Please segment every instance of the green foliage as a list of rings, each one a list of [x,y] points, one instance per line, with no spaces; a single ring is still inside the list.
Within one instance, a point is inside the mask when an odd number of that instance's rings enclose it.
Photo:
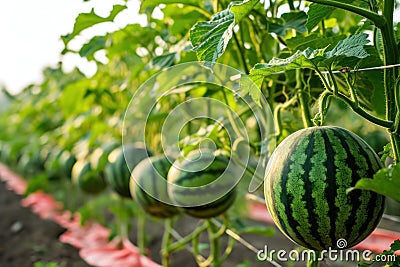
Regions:
[[[218,58],[222,56],[234,34],[234,26],[238,24],[252,9],[258,2],[258,0],[249,0],[251,1],[242,2],[234,1],[229,4],[228,8],[212,16],[211,20],[207,22],[199,22],[194,25],[190,32],[190,39],[192,43],[194,52],[195,50],[199,61],[205,61],[205,65],[212,68]]]
[[[351,188],[351,190],[356,189],[371,190],[378,193],[389,197],[399,202],[400,202],[400,197],[399,193],[398,188],[400,188],[400,166],[398,163],[387,168],[380,169],[372,178],[365,178],[358,181],[354,188]]]
[[[116,16],[122,11],[127,8],[126,6],[122,5],[115,5],[110,13],[108,17],[101,17],[97,15],[94,11],[94,9],[92,9],[90,13],[83,13],[79,15],[76,19],[73,30],[72,32],[68,34],[61,37],[61,38],[64,43],[66,49],[68,44],[75,36],[76,36],[84,30],[89,28],[95,25],[100,23],[113,21]]]
[[[372,266],[376,263],[379,263],[383,261],[375,260],[378,256],[379,258],[377,259],[391,259],[386,262],[386,263],[385,267],[394,267],[399,266],[400,262],[400,255],[399,257],[398,253],[400,250],[400,240],[396,240],[390,245],[390,249],[388,250],[383,251],[382,253],[375,256],[375,259],[371,260],[373,261],[369,263],[362,263],[358,264],[358,267],[367,267]]]

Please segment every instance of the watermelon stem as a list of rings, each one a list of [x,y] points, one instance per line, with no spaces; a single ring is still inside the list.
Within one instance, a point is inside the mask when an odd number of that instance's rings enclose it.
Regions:
[[[311,256],[314,254],[312,253],[308,254],[310,255],[309,261],[308,259],[307,267],[317,267],[319,266],[319,262],[320,252],[318,251],[314,251],[315,258]]]
[[[138,246],[140,254],[145,255],[145,232],[146,220],[145,213],[144,213],[140,210],[139,210],[137,219],[138,223],[137,232]]]
[[[221,233],[215,226],[212,222],[211,220],[207,220],[207,224],[209,240],[210,244],[210,258],[212,262],[213,267],[217,267],[221,265],[221,261],[219,260],[220,254],[220,239]],[[222,227],[223,231],[222,230],[222,235],[225,231],[225,227]]]
[[[125,207],[124,198],[120,197],[118,197],[119,211],[118,222],[119,230],[119,234],[121,238],[121,240],[125,240],[128,239],[128,231],[127,222],[123,215],[124,205]]]
[[[233,112],[230,108],[227,112],[227,115],[230,123],[235,133],[238,137],[243,137],[243,135],[240,130],[234,117],[233,116]],[[226,105],[229,106],[229,102],[225,91],[226,90],[222,89],[223,98]]]
[[[178,239],[179,240],[169,245],[168,250],[169,253],[179,250],[183,248],[191,241],[193,242],[193,240],[195,237],[200,235],[203,231],[207,229],[207,226],[204,222],[203,224],[199,226],[190,234],[182,238]],[[171,234],[174,230],[175,229],[169,229]]]
[[[170,265],[170,252],[169,248],[171,243],[171,231],[173,228],[173,219],[171,218],[167,218],[164,223],[164,232],[162,240],[161,255],[162,265],[165,267],[169,267]]]
[[[308,94],[305,90],[305,89],[302,76],[302,70],[300,69],[296,69],[296,88],[298,91],[298,96],[300,104],[302,114],[302,118],[303,124],[305,128],[314,126],[313,125],[313,124],[309,107],[309,101]]]

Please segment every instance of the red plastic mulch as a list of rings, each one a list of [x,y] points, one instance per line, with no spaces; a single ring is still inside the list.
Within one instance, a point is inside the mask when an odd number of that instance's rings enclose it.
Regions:
[[[122,241],[122,248],[118,246],[121,242],[117,237],[110,242],[108,239],[110,232],[108,229],[95,222],[89,222],[82,226],[78,214],[71,215],[70,211],[62,211],[62,204],[54,200],[52,196],[41,192],[37,192],[31,194],[20,202],[23,207],[30,207],[40,218],[52,220],[68,230],[59,237],[61,242],[70,244],[77,248],[82,259],[92,266],[107,267],[124,267],[128,266],[135,267],[161,267],[150,259],[140,254],[138,248],[132,244],[128,239]],[[8,188],[18,194],[23,194],[27,186],[26,181],[2,164],[0,164],[0,179],[6,182]]]

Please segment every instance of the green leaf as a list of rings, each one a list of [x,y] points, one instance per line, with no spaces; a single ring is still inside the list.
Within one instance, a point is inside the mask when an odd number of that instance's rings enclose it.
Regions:
[[[61,96],[60,100],[60,104],[61,108],[66,116],[68,116],[79,110],[83,109],[81,103],[84,98],[85,95],[90,84],[89,80],[82,80],[76,83],[71,83],[70,85],[66,86]]]
[[[231,2],[228,8],[213,15],[210,21],[196,23],[190,31],[190,40],[193,46],[193,50],[196,52],[198,60],[205,61],[205,66],[211,68],[212,68],[217,60],[225,51],[227,46],[233,35],[233,29],[235,25],[249,13],[258,2],[258,0],[250,0],[245,2]]]
[[[302,50],[309,48],[315,49],[328,47],[330,45],[336,44],[341,40],[345,39],[347,37],[343,35],[325,36],[317,33],[316,34],[312,34],[307,36],[298,35],[292,38],[288,39],[286,39],[286,43],[288,48],[293,51]]]
[[[190,32],[190,40],[193,46],[193,50],[196,52],[197,56],[200,61],[206,61],[205,66],[212,68],[216,61],[224,52],[233,34],[233,28],[235,24],[234,22],[235,18],[233,13],[227,9],[220,12],[212,16],[212,20],[205,22],[199,22],[194,25]]]
[[[246,75],[247,76],[243,76],[240,78],[239,91],[239,95],[243,97],[249,94],[252,99],[256,104],[260,106],[261,105],[260,101],[261,97],[261,90],[259,89],[261,86],[262,79],[258,80],[258,83],[256,83]]]
[[[314,3],[309,6],[308,17],[306,25],[307,30],[310,32],[312,31],[314,27],[326,17],[330,15],[330,14],[337,8],[329,6]],[[347,3],[351,3],[354,1],[348,0],[342,0],[340,2]]]
[[[331,14],[336,8],[334,7],[318,4],[314,3],[309,6],[309,10],[307,14],[308,15],[308,19],[306,25],[307,28],[310,33],[314,27],[327,16]]]
[[[87,43],[82,46],[79,52],[79,54],[81,57],[85,57],[89,60],[94,60],[94,53],[100,50],[105,48],[106,41],[106,37],[104,36],[95,36]]]
[[[236,4],[234,1],[232,5],[231,3],[230,11],[234,13],[235,17],[235,22],[236,24],[240,22],[244,17],[246,17],[255,6],[261,2],[258,0],[247,0],[249,1],[244,1],[241,3]]]
[[[201,7],[200,2],[201,4],[201,1],[193,0],[143,0],[140,7],[140,12],[143,13],[145,9],[153,8],[161,4],[181,4],[190,6]]]
[[[150,63],[150,67],[153,68],[157,69],[161,69],[172,66],[174,64],[177,54],[176,52],[171,52],[173,53],[168,53],[152,58],[151,62]]]
[[[68,43],[76,36],[81,32],[86,29],[91,27],[97,24],[105,22],[109,22],[113,21],[116,16],[122,11],[128,7],[124,5],[114,5],[113,9],[110,13],[108,17],[103,17],[96,15],[93,8],[90,13],[83,13],[78,16],[75,21],[74,27],[72,33],[66,34],[68,35],[61,36],[61,38],[64,43],[65,47],[67,47]]]
[[[365,58],[369,56],[369,54],[365,51],[364,46],[365,45],[369,43],[368,36],[366,33],[361,33],[359,34],[350,36],[347,38],[338,42],[338,44],[331,50],[325,53],[324,56],[325,58],[330,59],[336,57],[343,56],[350,57]]]
[[[342,56],[351,57],[364,58],[370,55],[365,51],[363,46],[368,43],[367,34],[362,33],[357,35],[351,36],[343,40],[339,41],[337,45],[330,51],[326,52],[324,48],[320,49],[314,49],[308,48],[303,51],[298,50],[296,53],[289,57],[284,59],[276,58],[271,59],[268,63],[257,63],[250,72],[250,77],[259,87],[261,84],[263,76],[267,76],[277,72],[291,70],[301,68],[314,68],[314,64],[322,61],[326,64]]]
[[[305,26],[307,20],[307,16],[305,12],[301,11],[299,12],[295,11],[297,12],[291,12],[282,14],[281,17],[282,21],[280,22],[274,22],[269,24],[269,32],[271,32],[275,33],[280,36],[286,36],[286,31],[289,29],[294,29],[299,32],[303,34],[307,30]]]
[[[400,164],[397,164],[388,169],[384,168],[380,170],[374,175],[373,179],[368,178],[364,178],[360,180],[356,183],[355,187],[347,190],[350,191],[355,189],[359,189],[370,190],[380,194],[384,195],[393,199],[400,202],[400,196],[399,192],[400,184]]]
[[[256,64],[250,72],[250,77],[257,86],[260,86],[262,82],[263,76],[267,76],[278,72],[283,71],[291,70],[301,68],[313,68],[314,66],[311,60],[317,57],[323,56],[324,49],[318,49],[314,50],[309,48],[303,51],[298,51],[290,57],[282,59],[278,58],[273,58],[267,63],[260,63]]]
[[[390,254],[394,254],[396,251],[400,251],[400,240],[396,240],[391,244],[390,249],[389,251],[385,251],[385,253],[386,255]]]

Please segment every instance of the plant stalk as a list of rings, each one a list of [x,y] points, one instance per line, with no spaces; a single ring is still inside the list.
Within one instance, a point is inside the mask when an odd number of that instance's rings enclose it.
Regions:
[[[215,226],[212,222],[211,220],[207,220],[208,231],[209,235],[210,247],[210,255],[212,258],[212,265],[213,267],[217,267],[221,266],[221,263],[219,259],[220,255],[220,235],[217,234],[217,230]]]
[[[138,246],[140,254],[145,255],[145,233],[146,219],[145,214],[141,211],[139,211],[138,216],[138,223],[137,232]]]
[[[165,220],[164,225],[164,232],[162,240],[161,256],[162,260],[162,265],[165,267],[170,267],[170,253],[169,248],[171,241],[171,230],[173,227],[173,219],[171,218],[169,218]]]
[[[356,6],[338,1],[330,0],[308,0],[311,2],[320,4],[334,7],[349,11],[364,17],[372,21],[376,26],[380,28],[386,25],[387,21],[384,16],[378,14],[367,9]]]
[[[384,54],[384,65],[393,65],[399,63],[399,58],[396,41],[395,40],[393,26],[394,0],[384,0],[383,15],[388,23],[379,29],[381,29]],[[398,71],[394,68],[384,69],[384,81],[386,100],[386,116],[387,120],[395,121],[399,116],[399,110],[396,102],[399,98],[396,86],[396,82]],[[395,122],[392,128],[389,129],[390,136],[395,162],[400,162],[400,146],[399,125]]]
[[[303,124],[305,128],[311,127],[314,125],[312,121],[311,113],[309,107],[308,95],[305,91],[304,84],[303,85],[301,74],[302,76],[302,70],[300,69],[296,69],[296,89],[298,92],[298,97],[300,104],[302,114],[302,118]]]

